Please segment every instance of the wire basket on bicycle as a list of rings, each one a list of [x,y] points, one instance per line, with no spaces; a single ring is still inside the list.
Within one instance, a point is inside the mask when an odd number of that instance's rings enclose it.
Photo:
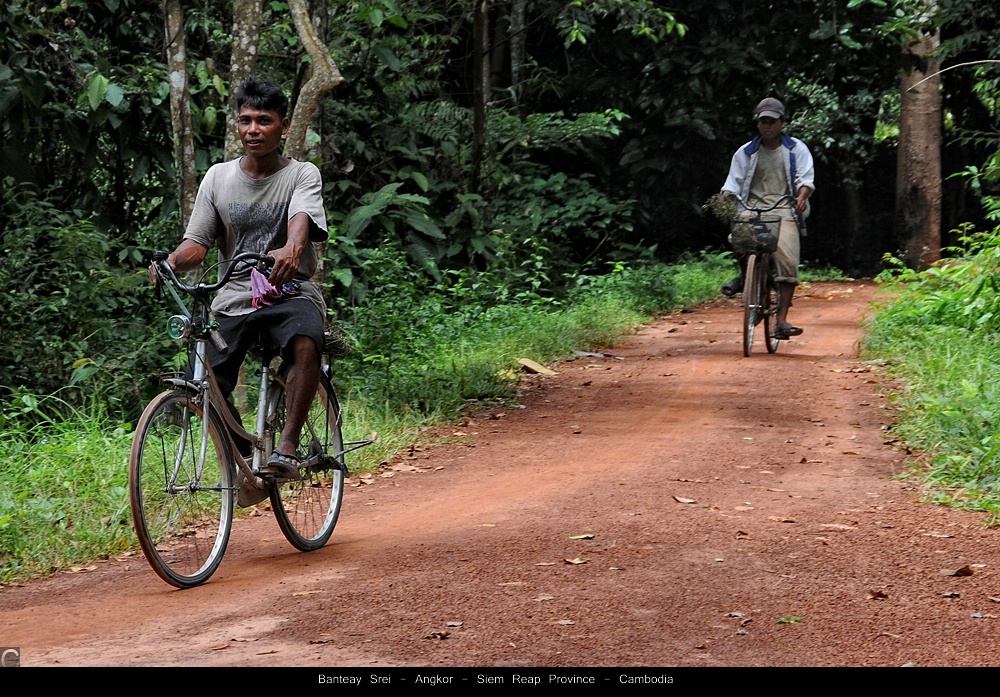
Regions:
[[[754,253],[772,253],[777,250],[780,225],[782,220],[780,216],[755,216],[748,218],[739,218],[731,222],[730,231],[730,240],[734,250],[739,256]]]

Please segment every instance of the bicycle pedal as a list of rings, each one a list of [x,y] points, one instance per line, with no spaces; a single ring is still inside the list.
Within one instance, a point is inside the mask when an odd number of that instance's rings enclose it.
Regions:
[[[265,467],[254,472],[255,476],[259,477],[266,483],[271,484],[288,482],[293,481],[298,481],[302,479],[301,473],[297,471],[292,475],[290,471],[284,470],[272,470]]]

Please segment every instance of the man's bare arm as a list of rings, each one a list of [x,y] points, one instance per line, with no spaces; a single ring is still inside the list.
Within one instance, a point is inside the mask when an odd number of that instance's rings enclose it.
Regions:
[[[204,260],[208,250],[205,246],[192,240],[183,240],[177,248],[167,256],[167,262],[176,273],[182,273],[195,268]],[[148,271],[150,279],[154,286],[158,286],[158,278],[152,264]]]
[[[299,212],[288,221],[286,246],[268,252],[275,260],[270,276],[270,281],[276,288],[292,280],[299,267],[301,256],[309,242],[309,228],[311,220],[306,212]]]

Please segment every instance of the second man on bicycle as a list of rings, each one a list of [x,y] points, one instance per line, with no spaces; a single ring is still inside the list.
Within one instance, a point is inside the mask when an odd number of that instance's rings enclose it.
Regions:
[[[802,141],[784,134],[785,118],[785,106],[777,99],[770,97],[759,102],[753,115],[760,135],[740,147],[733,156],[728,177],[722,189],[723,194],[733,194],[751,207],[766,208],[774,204],[783,196],[790,196],[795,200],[791,207],[779,207],[774,211],[782,217],[778,248],[774,255],[779,304],[777,314],[778,327],[777,338],[784,339],[802,334],[802,329],[788,323],[787,315],[797,283],[800,247],[800,234],[805,235],[804,221],[809,212],[808,200],[815,188],[813,158],[808,148]],[[731,297],[742,290],[744,280],[742,271],[740,275],[722,286],[722,293]]]

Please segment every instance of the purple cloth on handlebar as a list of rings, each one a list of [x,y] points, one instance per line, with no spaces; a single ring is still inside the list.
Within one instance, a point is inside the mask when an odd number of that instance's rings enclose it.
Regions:
[[[299,294],[299,287],[294,281],[284,284],[280,289],[273,286],[267,278],[254,267],[251,272],[252,303],[255,310],[265,306],[270,306],[276,303]]]

